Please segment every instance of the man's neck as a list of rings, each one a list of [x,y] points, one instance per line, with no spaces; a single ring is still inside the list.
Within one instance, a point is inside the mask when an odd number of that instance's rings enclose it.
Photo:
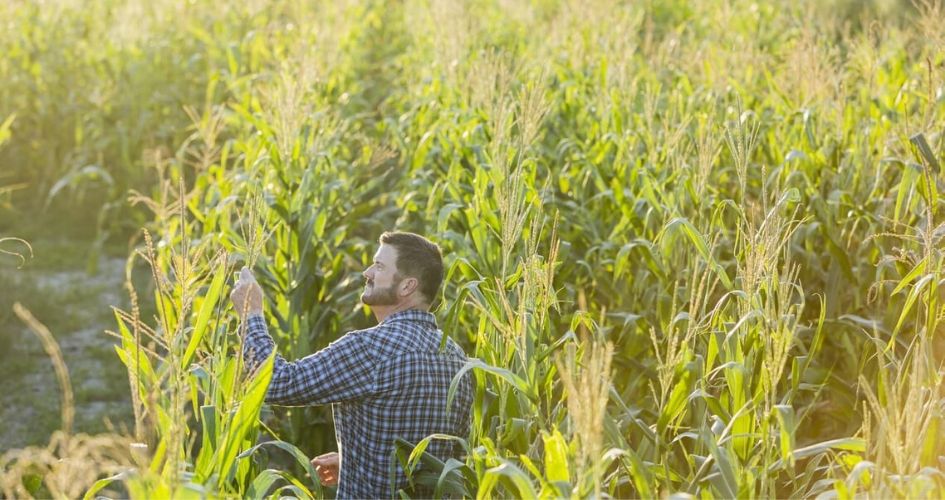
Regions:
[[[389,306],[371,306],[374,315],[378,323],[382,323],[386,318],[396,313],[412,309],[417,309],[427,311],[429,307],[417,301],[408,301],[403,303]]]

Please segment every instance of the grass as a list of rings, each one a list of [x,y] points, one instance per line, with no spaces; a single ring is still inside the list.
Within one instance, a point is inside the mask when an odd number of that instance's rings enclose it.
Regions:
[[[135,496],[182,494],[325,496],[308,478],[305,458],[334,448],[325,409],[264,410],[258,398],[262,379],[245,376],[236,362],[240,332],[225,298],[232,270],[252,263],[265,290],[279,349],[291,359],[305,355],[371,320],[357,300],[359,277],[380,231],[393,228],[425,233],[442,244],[449,273],[436,312],[445,331],[465,345],[477,383],[473,427],[457,439],[468,451],[464,462],[436,463],[410,443],[399,443],[397,455],[418,481],[464,496],[772,497],[941,496],[942,419],[941,176],[944,104],[942,2],[800,2],[789,5],[749,1],[535,2],[253,2],[238,4],[108,1],[87,12],[64,0],[49,10],[14,1],[1,12],[24,28],[0,34],[0,72],[11,84],[0,91],[0,137],[1,164],[23,159],[0,187],[0,210],[28,210],[42,198],[54,209],[84,196],[101,200],[98,239],[144,224],[152,239],[134,236],[133,259],[152,268],[151,282],[129,285],[132,301],[118,313],[119,349],[132,388],[137,458],[119,457],[137,476],[107,479]],[[286,449],[295,465],[276,467],[263,450]],[[127,16],[142,20],[135,33],[117,28]],[[268,433],[275,444],[256,445]]]

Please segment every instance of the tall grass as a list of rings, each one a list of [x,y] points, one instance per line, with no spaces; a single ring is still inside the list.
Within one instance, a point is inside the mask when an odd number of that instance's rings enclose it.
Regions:
[[[275,492],[322,496],[305,459],[335,446],[325,409],[266,409],[260,398],[267,374],[244,374],[238,360],[239,328],[223,297],[234,268],[252,264],[265,291],[277,344],[288,358],[301,357],[370,322],[356,287],[380,231],[396,228],[426,233],[444,247],[448,279],[435,307],[444,330],[466,347],[477,383],[469,435],[430,437],[460,441],[466,460],[441,463],[423,454],[425,443],[400,443],[395,453],[419,483],[464,496],[774,497],[941,496],[942,421],[941,176],[944,102],[941,3],[827,2],[541,2],[259,2],[221,7],[166,1],[155,4],[115,0],[83,14],[67,1],[45,11],[21,2],[5,7],[7,16],[34,30],[0,36],[9,56],[0,73],[11,77],[0,116],[16,115],[6,155],[17,155],[55,171],[14,176],[40,193],[94,185],[89,163],[104,168],[118,192],[149,212],[136,255],[154,269],[152,289],[130,290],[134,300],[154,301],[156,318],[118,310],[119,355],[130,370],[139,459],[121,479],[133,496],[195,493],[260,496]],[[74,100],[58,74],[71,71],[95,103]],[[293,465],[281,469],[263,449],[287,449]],[[47,162],[49,143],[72,153],[68,162]],[[141,17],[141,31],[118,30],[120,16]],[[68,49],[62,56],[21,49],[39,43]],[[116,36],[83,45],[79,33],[112,33]]]

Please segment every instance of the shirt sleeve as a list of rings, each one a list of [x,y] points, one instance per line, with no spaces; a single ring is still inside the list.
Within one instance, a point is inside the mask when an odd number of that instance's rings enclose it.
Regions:
[[[267,403],[295,406],[327,404],[352,400],[370,396],[375,392],[374,368],[376,364],[370,349],[357,333],[349,333],[318,352],[290,363],[276,353],[273,368],[273,372],[266,398]],[[250,371],[267,359],[275,348],[263,314],[253,314],[246,320],[246,334],[243,346],[243,358]]]

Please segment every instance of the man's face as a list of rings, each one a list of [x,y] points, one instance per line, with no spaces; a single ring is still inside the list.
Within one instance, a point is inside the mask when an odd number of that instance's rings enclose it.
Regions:
[[[366,280],[364,291],[361,296],[362,303],[366,305],[379,306],[396,305],[400,299],[397,293],[397,286],[402,282],[396,268],[397,253],[396,248],[385,244],[381,244],[373,259],[373,264],[362,273]]]

